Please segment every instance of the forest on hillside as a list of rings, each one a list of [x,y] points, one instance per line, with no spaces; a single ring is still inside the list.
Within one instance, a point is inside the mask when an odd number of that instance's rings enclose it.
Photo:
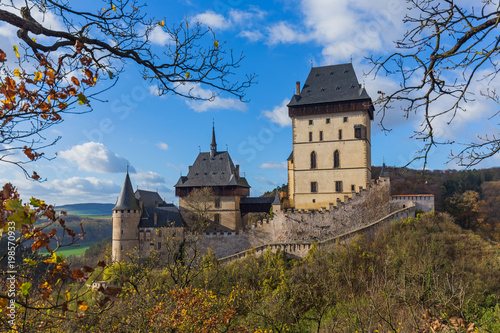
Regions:
[[[145,260],[132,259],[132,263],[84,269],[81,276],[88,275],[88,281],[76,279],[61,284],[61,289],[53,289],[50,297],[44,298],[41,290],[33,288],[24,297],[25,304],[46,307],[57,304],[66,304],[63,308],[54,307],[49,311],[37,311],[30,307],[18,308],[22,319],[17,331],[84,332],[378,332],[500,332],[500,246],[458,226],[448,214],[429,213],[397,222],[380,230],[373,236],[359,237],[346,244],[336,244],[324,251],[313,249],[306,258],[290,260],[281,252],[273,253],[269,251],[261,257],[251,257],[222,266],[212,255],[195,258],[198,254],[191,250],[179,257],[180,251],[174,251],[175,261],[159,255]],[[108,280],[109,287],[92,290],[88,286],[93,280]],[[196,244],[171,240],[175,244],[194,249]],[[43,275],[31,276],[34,288]],[[0,324],[5,328],[5,318],[2,313]]]

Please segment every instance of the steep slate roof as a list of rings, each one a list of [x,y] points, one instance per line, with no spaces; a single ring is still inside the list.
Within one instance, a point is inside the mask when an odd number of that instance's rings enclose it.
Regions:
[[[140,208],[135,196],[128,172],[127,172],[123,186],[115,206],[112,210],[139,210]]]
[[[353,67],[351,63],[343,64],[319,67],[312,68],[300,94],[293,96],[288,106],[295,106],[324,103],[364,100],[371,100],[365,89],[360,87]]]
[[[196,159],[192,166],[191,166],[187,176],[181,176],[178,181],[175,187],[194,187],[217,186],[231,186],[250,187],[245,178],[236,176],[236,169],[232,161],[228,152],[216,152],[214,158],[211,158],[209,152],[201,152]]]
[[[135,198],[138,200],[142,199],[143,205],[145,207],[154,207],[156,201],[159,205],[165,202],[157,192],[148,191],[144,190],[139,190],[138,188],[135,193]]]
[[[139,228],[178,227],[183,227],[185,226],[183,222],[178,209],[173,205],[168,205],[163,207],[144,207],[140,221],[138,226]],[[154,223],[154,217],[156,211],[157,217],[157,224]]]

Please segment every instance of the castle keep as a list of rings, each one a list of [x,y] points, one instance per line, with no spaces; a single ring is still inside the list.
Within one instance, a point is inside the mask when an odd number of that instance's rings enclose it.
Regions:
[[[289,201],[291,206],[300,209],[318,209],[338,200],[343,200],[345,195],[360,191],[371,181],[371,161],[370,126],[374,110],[371,99],[364,88],[358,82],[352,64],[337,65],[312,68],[310,73],[301,91],[299,82],[297,82],[297,92],[288,105],[289,115],[292,119],[293,141],[293,151],[288,159],[288,173]]]

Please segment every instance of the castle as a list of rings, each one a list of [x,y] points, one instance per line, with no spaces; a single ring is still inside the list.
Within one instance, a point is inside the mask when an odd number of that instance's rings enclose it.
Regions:
[[[137,249],[142,256],[150,251],[162,249],[162,240],[166,234],[183,235],[187,227],[192,223],[186,198],[196,189],[211,188],[214,196],[213,201],[209,208],[211,223],[210,232],[199,240],[202,245],[213,250],[219,258],[254,247],[277,242],[313,242],[357,229],[409,207],[417,206],[424,211],[434,210],[434,197],[422,195],[391,197],[389,176],[384,167],[378,181],[371,180],[371,124],[374,112],[373,104],[365,89],[358,83],[352,63],[312,68],[303,88],[297,81],[295,94],[288,105],[289,115],[292,119],[293,150],[288,159],[288,194],[285,208],[277,192],[275,197],[249,197],[250,186],[245,178],[240,175],[239,165],[235,165],[227,151],[218,151],[214,126],[209,152],[200,152],[186,176],[181,176],[175,186],[175,192],[179,199],[179,208],[172,204],[166,204],[156,192],[138,190],[134,193],[128,173],[113,212],[113,261],[123,261],[129,252]],[[272,207],[273,219],[259,226],[249,226],[247,222],[249,213],[269,213]]]

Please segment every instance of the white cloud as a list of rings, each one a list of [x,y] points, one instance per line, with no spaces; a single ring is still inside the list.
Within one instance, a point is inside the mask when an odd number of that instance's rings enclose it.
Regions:
[[[267,179],[263,177],[254,177],[254,179],[264,184],[269,185],[278,185],[278,182],[272,181]]]
[[[111,151],[101,143],[92,142],[88,142],[81,145],[74,146],[68,150],[59,152],[59,156],[64,159],[77,164],[79,170],[102,173],[118,173],[124,171],[129,163],[126,159],[119,156]],[[135,171],[131,166],[130,171],[135,173]]]
[[[158,26],[153,29],[149,35],[149,40],[154,44],[160,45],[162,46],[170,44],[173,42],[172,37],[169,33],[165,32],[160,26]]]
[[[258,167],[261,169],[287,169],[287,163],[285,162],[264,162]]]
[[[68,179],[57,179],[48,183],[49,188],[64,195],[73,196],[82,196],[96,194],[101,195],[105,193],[117,193],[120,189],[119,185],[114,184],[112,180],[103,179],[99,179],[94,177],[73,177]]]
[[[203,13],[194,16],[191,22],[196,22],[207,25],[208,26],[213,29],[225,30],[231,27],[231,22],[224,17],[223,15],[215,13],[215,12],[210,10]]]
[[[167,144],[163,142],[159,142],[155,145],[159,148],[163,150],[168,150],[168,148],[169,148]]]
[[[204,112],[213,109],[219,110],[224,109],[230,109],[240,111],[245,111],[247,108],[246,104],[237,99],[233,98],[225,98],[217,96],[212,91],[201,88],[201,85],[198,83],[186,83],[178,86],[177,89],[184,94],[193,96],[199,98],[206,99],[204,100],[198,100],[188,99],[184,102],[192,109],[197,112]]]
[[[274,107],[272,111],[263,111],[263,115],[268,118],[273,122],[278,124],[283,127],[287,126],[291,126],[292,122],[291,119],[288,114],[288,109],[287,105],[289,101],[289,99],[284,99],[280,105]]]
[[[256,42],[265,39],[265,35],[259,31],[257,30],[243,30],[237,35],[240,37],[246,38],[247,39],[251,42]]]
[[[306,33],[301,32],[299,28],[293,26],[287,22],[280,22],[273,25],[267,29],[268,34],[268,38],[267,43],[273,45],[281,43],[302,43],[307,41],[311,39],[311,36]]]

